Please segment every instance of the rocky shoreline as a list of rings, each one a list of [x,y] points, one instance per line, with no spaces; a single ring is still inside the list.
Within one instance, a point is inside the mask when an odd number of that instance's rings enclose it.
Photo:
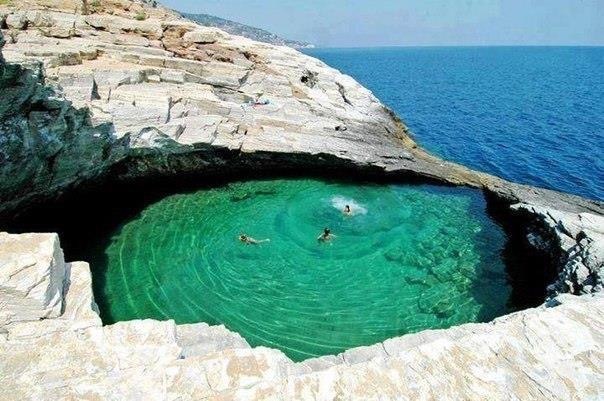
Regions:
[[[203,324],[175,325],[173,321],[136,320],[102,327],[92,292],[89,266],[84,262],[65,263],[56,234],[27,234],[15,235],[0,233],[1,298],[5,306],[0,314],[0,394],[5,400],[79,399],[226,400],[445,399],[527,399],[542,400],[597,399],[604,391],[602,376],[604,297],[601,293],[581,296],[561,295],[555,299],[556,307],[543,306],[501,317],[490,323],[463,325],[444,330],[430,330],[395,338],[370,346],[351,349],[341,354],[294,363],[278,350],[261,347],[251,348],[244,339],[221,326]]]
[[[524,332],[527,315],[543,327],[513,344],[506,342],[515,352],[506,359],[492,349],[470,355],[463,351],[458,363],[473,364],[487,355],[494,368],[505,365],[504,381],[486,380],[449,389],[449,398],[478,398],[483,390],[500,400],[495,394],[513,387],[517,398],[566,399],[603,394],[601,365],[603,303],[600,295],[604,270],[604,203],[557,192],[513,183],[436,158],[416,146],[403,122],[353,79],[293,49],[263,44],[197,25],[160,6],[130,0],[86,1],[25,0],[0,8],[0,34],[7,38],[0,65],[0,217],[5,219],[81,187],[187,176],[200,182],[215,174],[247,175],[280,172],[336,173],[359,177],[465,185],[483,190],[489,204],[499,210],[502,219],[516,219],[534,250],[548,255],[560,278],[548,288],[549,305],[563,304],[553,309],[540,308],[501,318],[488,325],[466,325],[439,332],[444,353],[427,358],[430,331],[401,338],[416,345],[394,348],[395,339],[369,348],[367,359],[363,348],[347,351],[344,355],[307,363],[322,369],[295,376],[310,399],[363,396],[350,390],[369,391],[366,398],[376,398],[379,391],[345,384],[371,372],[379,383],[394,372],[385,368],[413,360],[426,374],[463,346],[456,339],[485,336],[500,346],[505,330]],[[250,384],[245,381],[210,386],[202,392],[185,375],[216,375],[218,381],[232,377],[225,371],[207,372],[199,361],[208,355],[186,354],[186,347],[177,340],[179,328],[172,323],[130,322],[103,328],[95,311],[87,264],[64,264],[57,237],[1,234],[0,245],[0,299],[2,310],[0,380],[14,391],[7,399],[36,399],[48,389],[77,397],[84,387],[100,398],[136,398],[134,387],[156,399],[178,399],[168,395],[165,380],[172,370],[180,373],[177,395],[183,399],[228,394],[233,398],[266,392],[278,399],[303,398],[291,392],[291,362],[274,350],[246,350],[244,356],[226,351],[243,345],[228,334],[217,336],[228,343],[219,351],[226,364],[235,363],[244,374],[248,366],[236,358],[271,367]],[[43,361],[24,365],[32,348],[43,355],[46,341],[71,347],[95,347],[133,359],[125,370],[102,358],[87,367],[105,378],[116,369],[122,387],[102,389],[111,384],[79,372],[53,379],[48,375],[30,391],[24,388],[32,382],[14,380],[13,370],[33,379],[44,370]],[[558,373],[536,377],[537,372],[569,358],[577,365],[590,358],[589,378]],[[558,324],[550,319],[565,320],[564,329],[572,339],[573,331],[585,333],[585,350],[557,342],[548,330]],[[162,396],[133,385],[133,379],[139,371],[154,371],[148,380],[164,380]],[[163,339],[149,346],[154,351],[170,349],[165,360],[147,361],[133,355],[154,335]],[[402,387],[403,381],[382,386],[393,391],[390,398],[415,398],[413,387]],[[67,359],[74,367],[90,356],[76,353]],[[552,356],[533,341],[554,341]],[[73,394],[64,386],[77,380],[86,384]],[[52,258],[39,248],[41,242],[50,244]],[[530,363],[515,351],[534,355]],[[534,369],[523,377],[516,369]],[[363,359],[363,369],[349,362]],[[445,376],[454,381],[456,372],[447,371]],[[586,320],[590,314],[600,315],[600,320]],[[428,388],[422,397],[436,398]],[[514,369],[509,357],[523,365]],[[559,386],[576,393],[558,393]],[[424,347],[415,357],[409,350]],[[526,387],[511,386],[512,378]],[[560,297],[564,292],[584,297]],[[422,383],[438,380],[430,375]]]

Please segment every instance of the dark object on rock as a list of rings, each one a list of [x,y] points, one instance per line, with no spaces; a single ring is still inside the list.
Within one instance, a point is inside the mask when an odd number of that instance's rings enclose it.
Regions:
[[[343,125],[339,125],[335,127],[335,130],[338,131],[347,131],[347,127]]]
[[[352,104],[348,98],[347,99],[346,91],[343,85],[338,82],[336,82],[336,84],[338,88],[338,90],[344,102],[349,105],[353,105]]]
[[[318,81],[318,73],[307,70],[306,70],[300,80],[303,83],[310,88],[314,87]]]
[[[1,50],[0,52],[0,78],[3,76],[4,72],[4,66],[5,62]],[[2,32],[0,30],[0,51],[4,45],[5,43],[5,41]]]

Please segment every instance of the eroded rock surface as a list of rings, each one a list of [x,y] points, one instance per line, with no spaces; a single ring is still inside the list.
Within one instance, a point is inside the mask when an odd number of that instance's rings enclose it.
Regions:
[[[149,320],[130,321],[103,327],[96,313],[90,282],[90,272],[86,263],[64,263],[56,236],[45,234],[12,235],[1,233],[0,248],[17,247],[21,257],[39,261],[47,281],[54,277],[63,279],[62,313],[41,320],[36,316],[0,325],[0,398],[6,400],[104,399],[187,400],[339,400],[343,399],[384,400],[579,400],[597,399],[604,394],[604,299],[602,294],[577,296],[559,295],[556,307],[531,309],[500,318],[489,324],[468,324],[445,330],[426,331],[388,340],[372,346],[353,349],[341,354],[294,363],[279,351],[262,347],[252,348],[239,336],[220,326],[201,324],[185,325]],[[6,292],[0,292],[3,310],[12,315],[20,315],[20,305],[6,303]],[[0,286],[4,286],[8,279],[0,275]]]
[[[517,204],[512,206],[513,210],[522,211],[536,217],[540,224],[533,231],[528,234],[528,242],[534,247],[542,251],[555,253],[552,257],[557,259],[560,266],[560,273],[557,281],[548,287],[549,296],[554,297],[561,293],[583,294],[602,291],[604,284],[604,224],[604,216],[587,213],[572,214],[524,204]]]
[[[550,290],[552,308],[543,307],[500,318],[491,324],[469,325],[411,335],[295,365],[277,350],[250,347],[242,338],[222,327],[199,325],[176,326],[173,322],[137,321],[102,327],[90,288],[90,272],[86,263],[64,263],[56,235],[0,235],[0,399],[329,399],[597,399],[604,394],[603,330],[604,298],[588,294],[602,289],[603,203],[509,182],[431,156],[416,146],[403,123],[357,82],[320,62],[290,49],[258,43],[211,28],[203,28],[150,1],[19,0],[0,7],[0,33],[7,41],[0,63],[0,212],[4,216],[32,203],[44,201],[81,184],[103,178],[133,180],[155,174],[169,176],[190,173],[335,166],[354,173],[368,170],[383,175],[420,178],[483,188],[492,199],[529,216],[535,225],[527,239],[533,246],[556,251],[561,274]],[[556,296],[564,291],[585,296]]]
[[[18,238],[0,232],[0,292],[3,306],[0,312],[0,324],[5,325],[15,322],[57,317],[61,314],[64,288],[64,264],[62,251],[58,246],[58,236],[54,234],[41,235],[31,234],[25,234]]]
[[[10,211],[32,200],[40,200],[103,174],[124,180],[152,174],[176,175],[191,172],[202,173],[226,168],[264,170],[332,165],[358,171],[368,169],[386,175],[408,176],[484,188],[511,203],[521,202],[573,212],[603,213],[602,203],[512,183],[435,158],[416,146],[404,124],[366,89],[353,80],[317,60],[288,48],[274,46],[227,34],[215,28],[202,27],[152,3],[127,0],[83,1],[25,0],[0,8],[0,25],[8,41],[3,52],[8,62],[29,67],[3,75],[2,91],[10,96],[2,113],[0,156],[4,162],[0,171],[0,213]]]
[[[6,77],[1,86],[15,93],[15,101],[9,101],[2,120],[10,119],[1,129],[6,142],[0,148],[5,164],[0,170],[1,208],[7,209],[37,195],[44,196],[102,173],[126,157],[143,160],[130,163],[125,174],[132,176],[160,172],[172,174],[212,168],[199,159],[220,150],[241,156],[271,153],[319,156],[325,153],[355,164],[387,166],[402,158],[413,159],[411,152],[414,146],[403,124],[368,91],[353,80],[317,60],[285,47],[277,47],[230,35],[215,28],[201,27],[166,10],[131,1],[102,1],[88,4],[88,14],[81,13],[82,7],[37,1],[25,1],[3,9],[5,33],[10,39],[3,50],[8,62],[28,66],[33,72],[17,69]],[[172,166],[171,159],[190,154],[191,159]],[[90,165],[78,165],[77,154]],[[313,77],[311,86],[306,80],[310,73]]]

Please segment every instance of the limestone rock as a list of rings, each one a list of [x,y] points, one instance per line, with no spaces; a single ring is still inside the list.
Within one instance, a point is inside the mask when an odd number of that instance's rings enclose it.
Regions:
[[[143,36],[144,37],[151,40],[161,39],[163,35],[163,30],[160,22],[152,20],[146,21],[140,21],[119,17],[107,15],[89,15],[85,17],[85,22],[93,28],[107,31],[113,34],[119,34],[130,33]]]
[[[604,224],[604,217],[588,213],[575,214],[538,206],[523,204],[512,205],[513,210],[528,212],[540,222],[545,231],[545,236],[538,233],[529,233],[528,241],[536,247],[542,250],[555,250],[560,253],[559,260],[559,276],[557,281],[548,287],[550,298],[562,293],[569,292],[575,294],[582,294],[602,291],[604,284],[604,235],[602,231]]]
[[[28,202],[52,193],[61,187],[101,174],[104,170],[124,156],[123,149],[125,144],[113,136],[109,124],[91,125],[87,110],[74,108],[72,103],[57,94],[57,90],[43,85],[42,65],[36,63],[31,65],[26,69],[18,65],[8,64],[0,81],[0,86],[3,100],[0,105],[0,209],[9,207],[14,201],[23,205]],[[81,88],[84,84],[83,76],[69,81]],[[80,98],[84,101],[93,92],[91,87],[88,94]],[[81,96],[81,91],[75,88],[73,92]],[[21,200],[16,200],[15,193],[20,193]],[[21,191],[22,187],[28,187],[27,191]]]
[[[89,321],[96,325],[100,325],[99,312],[92,291],[92,279],[89,264],[82,262],[74,262],[66,265],[66,276],[67,280],[64,291],[64,301],[65,305],[64,310],[60,318],[71,321]]]
[[[195,324],[185,324],[177,326],[177,342],[182,348],[182,355],[186,358],[193,356],[204,356],[219,351],[227,349],[249,349],[250,347],[246,341],[238,334],[230,331],[223,326],[210,326],[205,323],[197,323]]]
[[[0,327],[19,321],[33,321],[48,318],[58,317],[62,313],[65,271],[63,255],[56,233],[43,235],[29,234],[18,236],[0,232],[0,296],[2,307],[0,314]]]
[[[11,14],[7,15],[5,19],[5,23],[9,29],[22,30],[28,27],[28,22],[27,13],[21,12]]]
[[[276,350],[249,347],[243,338],[223,328],[200,324],[177,326],[173,322],[135,321],[102,327],[92,295],[88,264],[63,262],[56,235],[0,235],[0,399],[173,399],[516,399],[598,399],[604,393],[602,371],[604,303],[601,292],[604,233],[603,203],[509,182],[436,158],[416,146],[403,122],[357,82],[317,60],[287,48],[268,45],[199,26],[150,1],[106,0],[94,4],[77,0],[22,0],[0,8],[0,16],[14,39],[2,49],[7,62],[0,65],[0,216],[46,200],[70,188],[108,176],[127,181],[146,177],[211,172],[226,168],[253,170],[320,168],[397,177],[421,177],[439,182],[483,188],[490,197],[536,220],[532,242],[560,254],[561,275],[551,292],[550,305],[505,316],[489,324],[465,325],[445,330],[423,332],[296,364]],[[560,291],[584,295],[559,296]]]
[[[65,264],[65,281],[63,292],[63,310],[61,315],[54,319],[48,319],[40,321],[23,322],[6,326],[5,331],[12,340],[29,340],[47,336],[53,333],[82,330],[93,327],[101,327],[102,323],[98,314],[98,308],[94,300],[89,264],[81,262]]]
[[[199,29],[185,33],[182,39],[185,45],[198,44],[210,44],[218,42],[216,41],[227,39],[229,36],[219,29],[205,28],[203,29]]]
[[[50,267],[49,276],[62,276],[64,309],[60,315],[39,321],[13,321],[0,336],[0,397],[4,400],[87,399],[222,400],[307,399],[311,400],[364,399],[388,400],[415,399],[437,400],[484,399],[502,400],[517,399],[545,400],[598,399],[604,392],[601,355],[604,351],[604,295],[598,294],[578,297],[567,294],[556,298],[556,307],[540,307],[505,316],[487,324],[467,324],[444,330],[431,330],[392,339],[376,345],[349,350],[337,356],[328,356],[295,363],[279,351],[262,347],[250,348],[240,336],[220,326],[209,326],[205,324],[175,325],[173,321],[137,320],[101,327],[90,285],[90,272],[87,263],[66,264],[58,257]],[[57,237],[49,234],[2,235],[23,259],[48,260],[50,246],[35,246]],[[29,268],[23,272],[28,280],[38,273]],[[0,304],[6,305],[7,293],[0,290]]]

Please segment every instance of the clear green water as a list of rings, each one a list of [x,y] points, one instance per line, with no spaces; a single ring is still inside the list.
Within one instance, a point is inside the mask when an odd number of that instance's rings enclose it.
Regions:
[[[242,182],[218,188],[171,196],[149,206],[114,233],[95,271],[102,283],[103,318],[107,322],[139,318],[174,319],[179,323],[202,322],[222,324],[241,334],[252,344],[279,348],[294,360],[336,353],[355,346],[372,344],[391,337],[428,328],[441,328],[467,322],[486,321],[509,311],[506,305],[510,292],[501,253],[505,238],[501,229],[486,216],[484,198],[478,191],[428,186],[357,185],[298,179]],[[242,244],[237,237],[242,232],[258,239],[270,238],[270,242],[255,246]],[[329,244],[318,243],[317,237],[324,227],[330,227],[337,238]],[[344,216],[340,210],[347,203],[353,207],[354,216]]]

